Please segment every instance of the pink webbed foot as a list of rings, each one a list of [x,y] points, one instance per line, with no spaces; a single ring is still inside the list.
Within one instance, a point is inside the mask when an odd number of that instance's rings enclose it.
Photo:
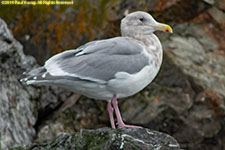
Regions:
[[[118,125],[118,127],[133,128],[144,128],[140,126],[131,125],[127,125],[123,123],[117,123]]]

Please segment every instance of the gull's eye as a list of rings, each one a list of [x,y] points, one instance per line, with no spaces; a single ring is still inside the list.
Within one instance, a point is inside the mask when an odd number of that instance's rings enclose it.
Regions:
[[[139,19],[142,23],[144,20],[143,16],[142,18],[139,18]]]

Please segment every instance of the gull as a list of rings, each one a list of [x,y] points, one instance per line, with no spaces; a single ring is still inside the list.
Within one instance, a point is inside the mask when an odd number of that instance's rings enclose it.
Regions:
[[[149,85],[156,76],[161,66],[163,56],[163,52],[161,44],[158,38],[153,32],[158,30],[172,33],[173,31],[169,25],[157,22],[150,14],[141,11],[137,11],[127,15],[122,19],[120,29],[121,27],[121,36],[107,39],[92,41],[85,44],[75,49],[67,50],[53,56],[45,62],[44,66],[34,69],[27,73],[27,77],[20,80],[28,85],[32,84],[43,85],[53,85],[65,88],[97,100],[104,100],[108,102],[107,107],[112,128],[120,127],[141,128],[140,126],[128,125],[123,122],[119,109],[117,99],[131,96],[137,93]],[[114,110],[117,119],[117,123],[115,126],[114,117]]]

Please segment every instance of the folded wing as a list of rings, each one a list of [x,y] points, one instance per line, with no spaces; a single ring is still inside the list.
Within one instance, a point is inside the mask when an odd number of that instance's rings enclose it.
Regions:
[[[105,83],[110,80],[115,78],[115,74],[120,72],[124,72],[130,74],[134,74],[140,71],[144,67],[148,64],[149,60],[148,59],[143,52],[143,48],[138,43],[131,39],[123,37],[119,37],[106,40],[101,40],[90,42],[74,50],[68,50],[58,54],[49,59],[45,64],[44,67],[46,70],[45,74],[49,74],[50,76],[47,80],[53,80],[59,78],[68,78],[78,80],[88,80],[94,82]]]

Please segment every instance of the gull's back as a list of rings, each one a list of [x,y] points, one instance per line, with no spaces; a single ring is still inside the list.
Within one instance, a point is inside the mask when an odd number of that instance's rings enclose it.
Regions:
[[[74,50],[68,50],[58,54],[54,56],[47,60],[44,66],[33,70],[27,73],[28,77],[23,79],[22,80],[28,84],[55,85],[63,87],[82,94],[92,98],[108,100],[115,94],[119,97],[126,97],[135,94],[140,89],[131,82],[137,82],[133,80],[133,76],[139,76],[144,67],[149,65],[149,58],[144,54],[144,50],[138,41],[127,37],[118,37],[105,40],[101,40],[90,42]]]

